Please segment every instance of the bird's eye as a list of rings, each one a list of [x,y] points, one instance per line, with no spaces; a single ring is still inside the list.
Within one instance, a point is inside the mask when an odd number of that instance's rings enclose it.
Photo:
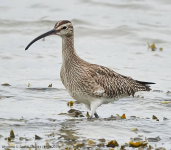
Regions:
[[[66,29],[68,27],[64,26],[63,27],[62,29]]]

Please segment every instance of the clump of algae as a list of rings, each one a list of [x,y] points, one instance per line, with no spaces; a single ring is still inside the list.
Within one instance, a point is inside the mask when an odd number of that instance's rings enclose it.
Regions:
[[[75,148],[82,147],[84,146],[84,143],[77,143],[73,145]]]
[[[154,115],[153,114],[152,119],[153,119],[157,121],[159,121],[159,119]]]
[[[89,118],[90,117],[89,112],[87,112],[86,117]]]
[[[14,131],[12,129],[10,132],[10,138],[15,138]]]
[[[106,146],[109,147],[114,147],[119,146],[119,145],[116,140],[111,140],[111,142],[110,140]]]
[[[126,115],[124,113],[121,117],[121,119],[126,119]]]
[[[74,102],[72,101],[68,102],[67,105],[71,107],[72,105],[73,107]]]
[[[136,142],[130,141],[129,144],[130,147],[146,147],[148,143],[146,141],[142,141]]]
[[[90,140],[88,141],[88,145],[93,146],[96,144],[94,141]]]
[[[48,87],[52,87],[52,83],[51,85],[50,83]]]
[[[35,135],[35,140],[41,140],[42,138],[37,135]]]
[[[0,84],[3,86],[12,86],[8,84],[9,83]]]

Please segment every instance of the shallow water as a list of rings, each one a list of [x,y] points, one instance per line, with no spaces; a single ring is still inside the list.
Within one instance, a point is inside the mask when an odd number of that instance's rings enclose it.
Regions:
[[[89,146],[87,141],[90,139],[96,142],[96,144],[100,143],[99,139],[103,138],[106,140],[105,145],[111,140],[117,140],[120,146],[127,143],[133,138],[140,136],[143,140],[159,136],[161,140],[147,143],[154,147],[164,147],[171,150],[171,104],[162,104],[162,101],[166,101],[171,100],[171,94],[167,94],[167,91],[171,91],[171,42],[170,38],[171,30],[171,1],[167,0],[160,1],[156,0],[147,1],[127,0],[114,2],[110,0],[102,1],[80,1],[76,0],[72,1],[59,1],[53,0],[44,2],[37,0],[33,2],[17,0],[13,1],[7,0],[1,1],[0,12],[0,84],[8,83],[12,86],[0,86],[0,136],[0,145],[8,146],[10,144],[27,146],[36,144],[41,146],[45,145],[47,141],[51,145],[58,146],[65,143],[61,149],[68,145],[78,143],[85,143],[87,148]],[[74,104],[73,108],[82,111],[84,117],[73,118],[67,115],[58,115],[61,113],[67,113],[71,108],[67,106],[67,102],[73,100],[66,91],[60,80],[59,74],[62,61],[61,45],[61,41],[60,37],[52,36],[39,41],[32,45],[28,51],[23,50],[30,41],[39,35],[52,29],[56,21],[64,19],[71,20],[74,26],[75,32],[75,48],[79,56],[87,61],[109,67],[117,72],[139,80],[154,82],[157,84],[152,85],[153,92],[138,92],[134,98],[130,97],[111,103],[102,106],[97,109],[100,119],[87,120],[86,115],[87,110],[85,109],[83,104]],[[9,137],[10,129],[13,129],[16,136],[14,142],[8,142],[4,138]],[[127,119],[111,118],[111,115],[116,116],[116,114],[121,115],[125,113]],[[151,44],[155,43],[157,49],[154,51],[148,48],[147,42]],[[35,133],[43,139],[40,140],[34,140]],[[158,116],[159,121],[153,120],[152,115]],[[133,127],[138,129],[138,131],[130,131]],[[28,139],[19,140],[19,137],[25,137]],[[169,119],[163,121],[163,116]],[[47,87],[52,83],[52,88]],[[100,149],[108,149],[110,148],[104,147]],[[134,148],[126,147],[129,150]],[[162,52],[158,48],[163,48]],[[53,136],[47,136],[52,133]],[[98,147],[92,147],[93,150]],[[30,82],[30,87],[27,86]]]

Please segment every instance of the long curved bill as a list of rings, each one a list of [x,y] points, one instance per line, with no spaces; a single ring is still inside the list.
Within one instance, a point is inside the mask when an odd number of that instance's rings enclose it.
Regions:
[[[51,30],[39,36],[30,42],[25,49],[26,51],[34,42],[38,41],[38,40],[50,35],[54,35],[56,32],[56,30],[54,29]]]

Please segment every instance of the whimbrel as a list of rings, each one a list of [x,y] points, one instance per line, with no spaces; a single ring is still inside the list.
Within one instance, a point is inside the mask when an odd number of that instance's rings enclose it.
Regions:
[[[74,31],[73,26],[71,22],[67,20],[63,20],[57,22],[52,30],[43,34],[39,36],[29,43],[25,50],[26,50],[35,42],[40,39],[50,35],[59,35],[62,39],[62,65],[60,75],[62,82],[66,89],[73,98],[78,101],[85,104],[86,107],[91,111],[90,115],[91,119],[94,115],[97,119],[99,117],[96,110],[102,104],[111,102],[123,97],[130,96],[130,95],[134,96],[135,92],[142,91],[151,91],[149,84],[155,84],[155,83],[139,81],[123,75],[119,74],[112,70],[106,67],[95,64],[92,64],[80,58],[76,53],[74,46]]]

